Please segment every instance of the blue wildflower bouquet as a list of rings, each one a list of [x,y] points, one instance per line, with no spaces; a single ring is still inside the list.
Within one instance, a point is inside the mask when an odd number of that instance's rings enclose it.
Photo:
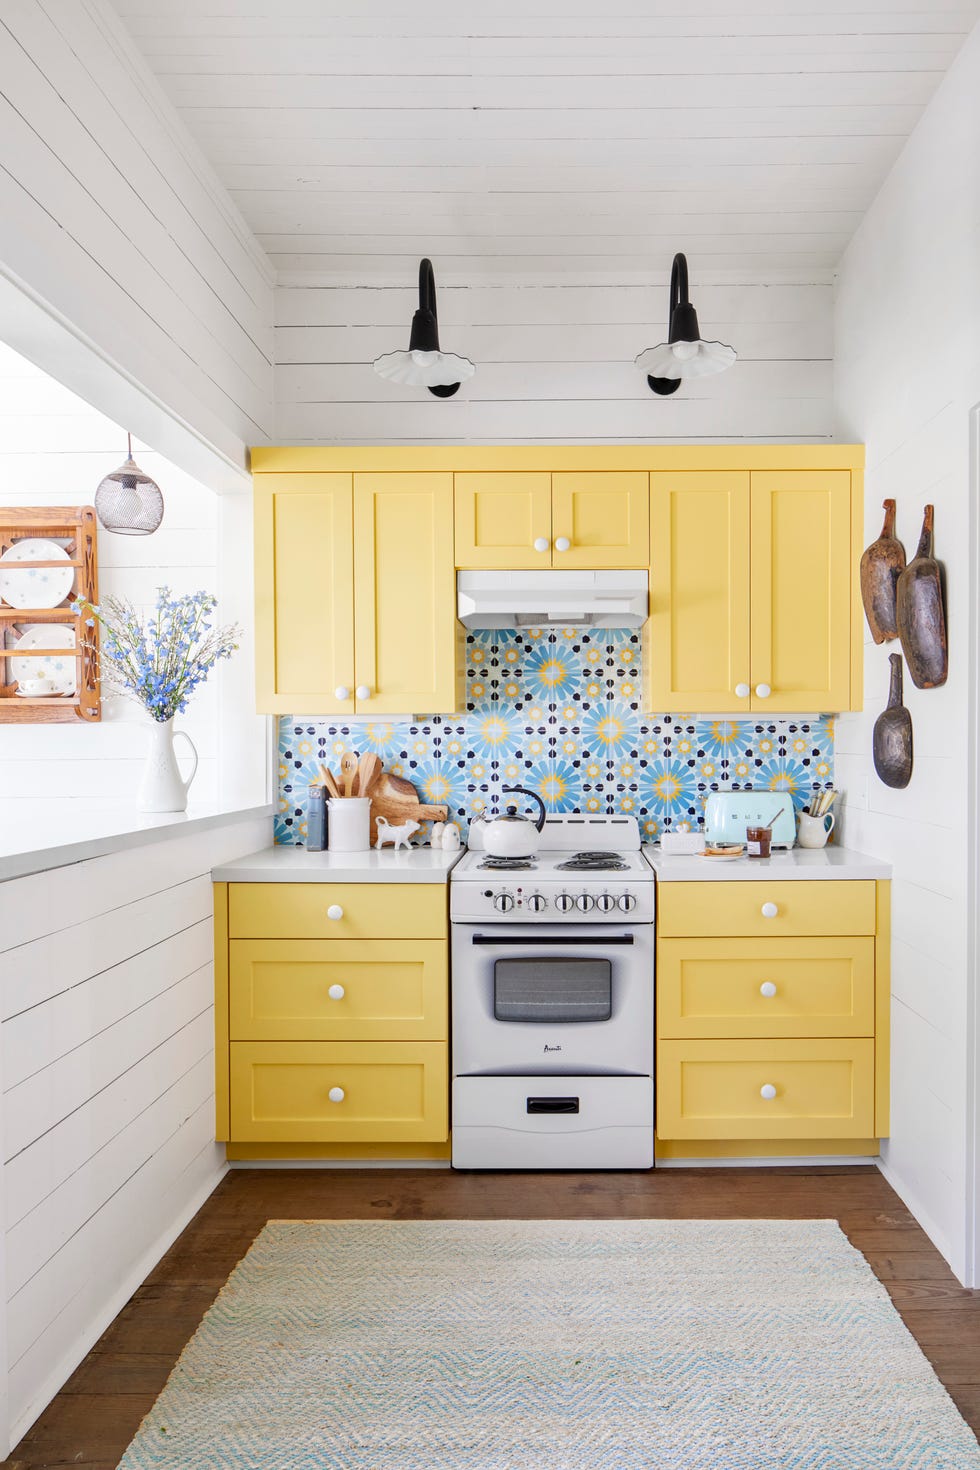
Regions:
[[[139,702],[155,722],[166,722],[185,710],[189,696],[205,680],[216,664],[236,651],[241,630],[236,624],[215,629],[212,621],[218,599],[203,590],[181,597],[174,597],[168,587],[157,588],[156,610],[143,621],[129,600],[107,597],[100,604],[76,603],[72,610],[85,614],[86,625],[93,629],[97,622],[101,630],[101,646],[90,645],[98,654],[100,676],[104,685]]]

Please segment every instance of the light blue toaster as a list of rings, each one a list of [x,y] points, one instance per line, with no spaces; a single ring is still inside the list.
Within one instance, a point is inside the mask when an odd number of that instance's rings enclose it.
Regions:
[[[756,790],[735,792],[713,792],[708,795],[705,806],[704,835],[708,842],[745,842],[747,826],[773,826],[772,847],[793,847],[796,835],[795,816],[791,793],[787,792]]]

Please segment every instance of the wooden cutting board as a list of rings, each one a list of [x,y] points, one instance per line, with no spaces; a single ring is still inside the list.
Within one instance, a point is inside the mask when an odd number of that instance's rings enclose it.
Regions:
[[[414,786],[406,779],[384,771],[374,782],[371,792],[370,839],[373,848],[377,834],[377,818],[382,815],[393,827],[410,820],[421,821],[446,821],[449,808],[445,805],[427,805],[421,802]]]

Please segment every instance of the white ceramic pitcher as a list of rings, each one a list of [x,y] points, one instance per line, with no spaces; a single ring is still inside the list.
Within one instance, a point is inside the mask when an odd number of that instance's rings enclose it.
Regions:
[[[827,812],[821,817],[815,817],[802,810],[798,815],[798,843],[801,848],[821,848],[825,846],[835,825],[834,813]]]
[[[188,791],[198,768],[198,756],[193,743],[184,730],[174,732],[172,719],[165,721],[150,721],[149,744],[137,799],[138,810],[148,813],[164,813],[185,811],[188,803]],[[173,742],[177,736],[183,737],[190,747],[193,763],[189,776],[185,779],[180,773]]]

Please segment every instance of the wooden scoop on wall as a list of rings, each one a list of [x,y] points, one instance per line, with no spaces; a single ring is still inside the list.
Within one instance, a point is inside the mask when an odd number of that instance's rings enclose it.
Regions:
[[[939,687],[945,683],[948,675],[948,649],[941,570],[933,554],[934,507],[926,504],[921,535],[916,555],[899,577],[896,609],[898,630],[910,675],[916,687],[922,689]]]
[[[873,733],[873,759],[876,772],[882,782],[889,787],[901,789],[909,785],[913,767],[913,733],[910,713],[903,703],[903,670],[902,655],[895,653],[890,655],[891,675],[888,705],[875,722]]]
[[[896,503],[894,499],[886,499],[883,503],[885,518],[880,537],[865,550],[860,562],[860,581],[862,598],[869,627],[875,644],[891,640],[898,636],[896,608],[898,580],[906,565],[906,553],[903,545],[894,534]]]

